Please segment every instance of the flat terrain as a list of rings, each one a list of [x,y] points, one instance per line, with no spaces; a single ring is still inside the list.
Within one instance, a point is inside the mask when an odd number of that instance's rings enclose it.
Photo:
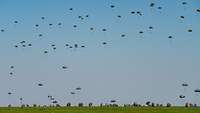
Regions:
[[[200,108],[193,108],[175,107],[168,108],[164,107],[160,108],[156,107],[157,108],[145,107],[132,108],[126,107],[128,108],[122,107],[90,107],[92,108],[86,107],[81,107],[83,108],[77,107],[71,107],[49,108],[50,107],[42,108],[9,108],[4,107],[0,108],[0,113],[200,113]]]

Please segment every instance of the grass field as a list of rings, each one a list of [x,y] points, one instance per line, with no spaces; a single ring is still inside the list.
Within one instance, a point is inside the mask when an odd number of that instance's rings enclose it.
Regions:
[[[175,107],[169,107],[171,108],[162,107],[158,108],[160,107],[151,108],[153,107],[139,107],[135,108],[131,107],[96,107],[76,107],[70,107],[48,108],[13,108],[2,107],[1,109],[0,107],[0,113],[200,113],[200,108],[193,108]]]

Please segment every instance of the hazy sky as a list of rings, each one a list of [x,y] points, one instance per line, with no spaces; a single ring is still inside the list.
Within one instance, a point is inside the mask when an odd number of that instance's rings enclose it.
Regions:
[[[120,104],[134,102],[143,103],[149,100],[160,103],[172,102],[174,104],[179,104],[185,102],[179,99],[179,95],[184,94],[187,101],[198,102],[199,97],[193,93],[194,89],[200,88],[200,50],[199,52],[200,44],[200,13],[196,12],[196,8],[200,8],[200,0],[101,0],[0,0],[0,29],[6,30],[0,33],[0,105],[14,104],[19,106],[19,98],[24,97],[24,103],[31,104],[35,103],[40,104],[48,104],[49,102],[47,95],[52,95],[62,104],[69,102],[75,103],[82,102],[107,103],[112,99],[116,99]],[[20,47],[16,48],[13,46],[24,40],[32,45],[32,47]],[[70,49],[64,46],[66,44],[75,45],[73,44],[85,45],[85,48]],[[184,91],[181,83],[188,83],[189,87]],[[144,15],[131,14],[132,11],[139,11]],[[149,6],[151,2],[155,2],[155,8],[150,8]],[[76,92],[75,87],[82,87],[82,91]],[[52,49],[51,44],[56,44],[57,50]],[[38,87],[37,83],[43,83],[44,87]],[[70,91],[75,91],[77,95],[71,95]],[[83,20],[78,19],[79,15],[84,16]],[[65,70],[61,69],[63,65],[69,68]],[[153,26],[153,30],[149,30],[148,26]],[[188,33],[188,29],[193,29],[192,33]],[[90,27],[94,27],[94,31],[90,31]],[[10,72],[14,72],[12,76],[8,76]],[[110,8],[110,5],[115,5],[115,8]],[[40,24],[36,30],[35,24]],[[107,45],[102,45],[102,42],[107,42]],[[183,15],[186,19],[179,19]],[[188,3],[182,6],[183,1]],[[44,35],[38,38],[39,33]],[[122,34],[126,34],[126,37],[121,37]],[[73,12],[68,9],[73,7]],[[161,10],[156,8],[162,6]],[[116,17],[119,15],[123,16],[120,18]],[[45,17],[44,21],[40,17]],[[18,20],[18,24],[13,22]],[[56,25],[61,22],[61,26]],[[77,28],[72,27],[77,24]],[[106,32],[101,31],[106,28]],[[138,33],[143,30],[143,34]],[[7,94],[12,91],[12,95]],[[90,17],[85,18],[86,14]],[[171,35],[172,39],[167,38]],[[13,65],[14,69],[9,68]],[[47,49],[48,53],[44,54]],[[49,26],[50,23],[54,25]]]

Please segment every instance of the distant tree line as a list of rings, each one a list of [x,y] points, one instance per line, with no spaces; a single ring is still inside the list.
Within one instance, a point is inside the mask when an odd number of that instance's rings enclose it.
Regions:
[[[100,105],[93,105],[93,103],[91,102],[87,104],[83,105],[85,104],[81,102],[76,105],[71,106],[73,105],[69,102],[65,105],[61,105],[57,103],[58,104],[44,105],[39,105],[35,104],[31,105],[27,104],[23,104],[22,103],[21,108],[30,107],[173,107],[171,103],[161,104],[148,101],[144,104],[139,104],[136,102],[131,103],[133,104],[125,104],[122,106],[123,105],[119,105],[115,103],[103,103],[105,104],[101,103]],[[186,103],[185,103],[184,107],[198,107],[197,104],[193,104],[188,102]],[[12,107],[11,103],[10,105],[9,103],[8,107]]]

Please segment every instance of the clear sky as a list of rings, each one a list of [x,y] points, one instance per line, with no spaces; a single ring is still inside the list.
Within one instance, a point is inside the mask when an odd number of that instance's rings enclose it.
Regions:
[[[116,99],[118,104],[130,103],[135,101],[139,103],[144,103],[149,100],[160,103],[170,102],[174,104],[180,104],[186,101],[196,102],[200,101],[200,97],[193,92],[194,89],[200,88],[200,50],[199,52],[200,44],[200,13],[196,11],[200,6],[200,0],[100,0],[0,0],[0,29],[5,31],[0,33],[0,106],[11,104],[20,105],[19,97],[24,99],[23,103],[28,104],[49,104],[48,95],[52,95],[62,104],[69,102],[76,103],[81,102],[108,103],[112,99]],[[65,47],[65,44],[73,45],[76,44],[85,46],[85,48],[74,48]],[[18,43],[24,40],[27,44],[31,43],[33,47],[23,47]],[[132,11],[140,11],[143,15],[131,14]],[[190,85],[184,90],[181,83],[187,83]],[[185,100],[178,99],[181,94],[186,96]],[[75,91],[75,87],[82,87],[81,91]],[[154,8],[149,6],[151,2],[155,3]],[[42,83],[44,87],[38,87],[37,83]],[[55,44],[56,50],[52,49],[51,44]],[[77,93],[74,95],[69,94],[73,91]],[[152,30],[148,29],[150,25],[154,28]],[[78,16],[83,16],[83,20],[79,19]],[[62,69],[62,66],[67,66],[67,69]],[[182,4],[183,1],[188,3],[185,5]],[[182,20],[180,16],[186,16]],[[104,33],[102,29],[108,29]],[[104,46],[102,42],[108,42]],[[121,37],[122,33],[127,36]],[[116,6],[112,9],[110,5]],[[192,28],[193,32],[187,30]],[[157,8],[162,6],[162,10]],[[116,17],[121,14],[121,18]],[[44,21],[40,17],[45,17]],[[62,25],[57,25],[60,21]],[[38,24],[38,29],[34,26]],[[77,28],[72,27],[77,24]],[[89,29],[93,27],[93,32]],[[138,33],[143,30],[143,34]],[[42,33],[42,37],[37,36]],[[172,39],[167,38],[172,35]],[[18,48],[13,47],[18,44]],[[49,51],[45,55],[44,51]],[[14,66],[13,70],[9,66]],[[8,75],[11,71],[13,75]],[[8,92],[13,92],[9,96]],[[73,7],[72,11],[68,10]],[[89,17],[84,16],[89,15]]]

